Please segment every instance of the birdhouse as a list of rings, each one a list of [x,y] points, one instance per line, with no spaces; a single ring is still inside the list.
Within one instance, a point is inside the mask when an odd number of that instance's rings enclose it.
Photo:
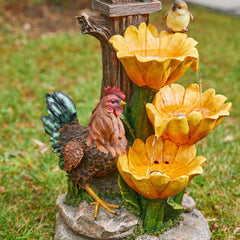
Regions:
[[[99,11],[103,14],[109,17],[117,17],[133,15],[137,15],[148,14],[162,10],[161,9],[161,3],[157,0],[93,0],[92,3],[92,8],[95,10]]]

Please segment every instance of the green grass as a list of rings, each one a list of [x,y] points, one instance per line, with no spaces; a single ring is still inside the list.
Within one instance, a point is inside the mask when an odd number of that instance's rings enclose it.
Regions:
[[[0,239],[53,239],[56,213],[55,201],[58,195],[67,191],[65,172],[59,171],[57,158],[50,149],[42,154],[40,147],[32,140],[36,139],[48,144],[48,138],[44,133],[40,120],[40,116],[46,114],[44,97],[45,93],[58,90],[66,92],[73,98],[77,106],[80,123],[86,125],[93,109],[96,105],[100,94],[101,78],[101,50],[98,41],[89,36],[83,36],[78,32],[71,34],[59,34],[43,38],[30,39],[19,31],[10,31],[7,22],[0,30],[0,127],[0,186],[5,187],[4,191],[0,191]],[[240,19],[227,16],[207,11],[201,8],[191,7],[195,19],[189,28],[189,36],[194,37],[199,43],[198,48],[200,56],[200,68],[203,81],[203,90],[211,87],[215,88],[217,93],[225,94],[233,104],[233,109],[230,117],[212,133],[197,145],[198,153],[204,155],[207,159],[204,174],[195,178],[187,189],[196,202],[197,206],[208,220],[212,230],[212,239],[239,239],[240,235],[239,226],[239,207],[240,201],[239,174],[240,110],[239,105],[240,79],[240,56],[239,52],[240,32]],[[186,74],[177,82],[186,86],[197,81],[196,74],[189,69]],[[161,29],[162,23],[162,13],[152,14],[151,23]],[[229,142],[224,142],[225,136],[233,136],[233,140]]]

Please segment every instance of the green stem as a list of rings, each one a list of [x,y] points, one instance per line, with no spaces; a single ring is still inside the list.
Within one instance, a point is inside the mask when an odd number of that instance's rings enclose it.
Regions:
[[[162,228],[164,222],[165,210],[166,203],[166,199],[148,199],[144,197],[143,197],[141,202],[143,210],[142,214],[143,224],[144,229],[149,233],[159,230]]]
[[[149,199],[142,195],[136,192],[128,186],[121,176],[119,175],[118,181],[119,187],[121,192],[125,207],[129,210],[136,215],[141,218],[144,230],[148,233],[154,233],[160,231],[164,231],[174,226],[180,220],[179,215],[186,209],[181,206],[182,199],[184,194],[184,190],[178,194],[174,196],[167,199]]]
[[[132,101],[131,107],[130,118],[131,126],[133,127],[135,136],[137,138],[139,138],[144,141],[151,135],[154,134],[154,129],[151,123],[148,118],[145,105],[152,102],[157,90],[149,88],[150,87],[140,87],[136,86],[135,89]]]
[[[181,206],[182,199],[184,194],[184,189],[183,191],[173,197],[171,197],[167,199],[149,199],[140,194],[138,195],[138,199],[140,199],[140,203],[142,211],[141,212],[141,216],[143,223],[143,227],[146,231],[148,233],[155,232],[160,230],[163,229],[167,221],[177,219],[180,214],[185,210],[185,208]]]

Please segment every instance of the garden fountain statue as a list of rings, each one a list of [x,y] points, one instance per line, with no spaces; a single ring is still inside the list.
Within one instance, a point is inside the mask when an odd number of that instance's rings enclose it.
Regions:
[[[147,239],[145,233],[159,237],[147,237],[150,239],[175,239],[180,236],[175,227],[173,231],[168,229],[182,221],[186,221],[187,216],[179,217],[186,209],[182,204],[184,189],[193,178],[203,172],[202,167],[206,160],[203,156],[196,156],[195,143],[206,136],[224,120],[229,114],[231,103],[225,103],[226,99],[223,95],[216,95],[214,89],[204,91],[195,83],[186,88],[175,83],[186,71],[190,66],[194,72],[199,72],[199,60],[196,41],[182,32],[166,31],[159,32],[156,28],[148,23],[148,14],[161,9],[161,3],[155,0],[138,1],[132,0],[93,0],[93,8],[104,13],[99,17],[93,17],[83,14],[78,18],[82,32],[91,34],[101,41],[103,57],[103,71],[102,98],[91,116],[87,127],[79,126],[75,106],[69,97],[61,92],[46,95],[48,115],[42,118],[46,132],[52,137],[54,153],[59,153],[59,166],[68,173],[68,194],[60,197],[57,202],[59,210],[55,239]],[[184,224],[181,226],[186,233],[182,239],[211,239],[207,223],[198,211],[194,210],[191,216],[192,227],[189,235]],[[108,176],[117,168],[119,172],[118,179],[119,190],[109,191],[104,194],[93,184],[94,180]],[[196,228],[196,218],[203,218],[205,230]],[[108,199],[111,203],[104,202],[95,192]],[[86,204],[83,200],[87,200],[94,208]],[[121,205],[121,210],[116,210]]]

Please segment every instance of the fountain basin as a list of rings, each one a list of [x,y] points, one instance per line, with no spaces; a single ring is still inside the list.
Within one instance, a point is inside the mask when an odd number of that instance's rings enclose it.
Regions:
[[[197,43],[193,38],[188,38],[186,34],[180,33],[169,33],[165,31],[158,32],[154,26],[143,23],[140,24],[138,29],[133,26],[128,27],[125,32],[124,36],[118,35],[113,36],[109,41],[117,53],[117,56],[123,65],[130,79],[138,86],[147,86],[154,89],[159,89],[163,86],[171,84],[180,78],[190,66],[194,71],[198,71],[198,52],[196,48]]]
[[[231,103],[223,103],[228,99],[224,96],[219,94],[215,95],[215,90],[211,88],[202,93],[200,93],[198,84],[193,84],[186,88],[178,84],[173,84],[170,86],[166,86],[159,90],[155,96],[153,102],[146,105],[147,113],[149,118],[155,129],[155,135],[164,139],[168,139],[179,145],[188,144],[194,144],[198,141],[203,138],[219,125],[226,116],[229,116],[229,112],[231,108]]]
[[[206,160],[203,156],[196,156],[196,149],[194,145],[190,145],[178,146],[169,140],[155,139],[154,134],[146,140],[146,144],[140,139],[135,140],[132,147],[130,147],[128,153],[119,157],[117,165],[120,173],[125,182],[135,191],[149,199],[165,199],[173,196],[181,192],[186,186],[196,175],[200,175],[203,171],[202,166]]]

